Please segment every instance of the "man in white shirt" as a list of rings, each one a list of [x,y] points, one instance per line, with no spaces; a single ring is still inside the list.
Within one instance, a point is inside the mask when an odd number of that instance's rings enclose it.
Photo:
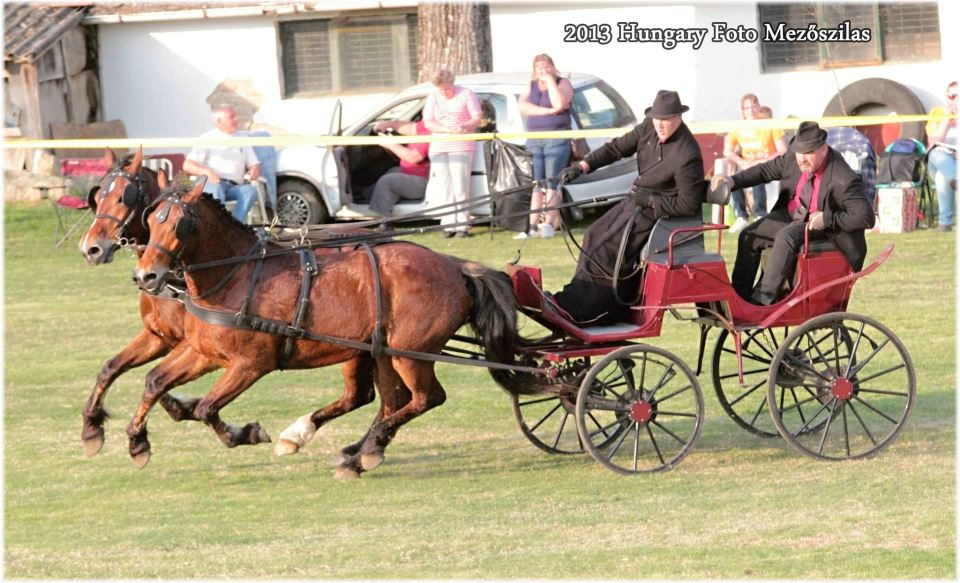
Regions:
[[[185,160],[183,168],[187,172],[194,175],[208,177],[203,191],[209,193],[222,202],[236,201],[234,216],[239,220],[243,221],[259,195],[254,184],[244,182],[244,173],[249,172],[251,182],[256,180],[260,174],[260,164],[251,146],[197,146],[192,149]],[[229,138],[237,132],[237,122],[235,110],[230,105],[214,106],[213,115],[216,128],[202,135],[201,138]]]

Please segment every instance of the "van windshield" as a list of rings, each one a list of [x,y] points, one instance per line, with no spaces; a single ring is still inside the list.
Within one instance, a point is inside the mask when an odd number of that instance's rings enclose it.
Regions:
[[[615,90],[603,81],[599,81],[596,83],[575,89],[572,101],[572,107],[581,129],[598,129],[611,128],[636,124],[636,118],[629,106]]]

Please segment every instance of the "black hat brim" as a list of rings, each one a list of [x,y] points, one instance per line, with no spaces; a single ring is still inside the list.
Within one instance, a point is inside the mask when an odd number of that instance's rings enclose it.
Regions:
[[[664,118],[679,115],[688,111],[689,107],[685,105],[681,105],[679,111],[675,112],[653,112],[653,107],[648,107],[644,112],[644,117],[651,117]]]

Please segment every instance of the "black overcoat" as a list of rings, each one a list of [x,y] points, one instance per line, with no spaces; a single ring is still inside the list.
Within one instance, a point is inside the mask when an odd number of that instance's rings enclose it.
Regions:
[[[580,322],[600,318],[599,323],[621,320],[626,314],[626,307],[617,302],[611,286],[611,279],[620,246],[622,234],[629,223],[631,232],[626,247],[620,274],[621,278],[631,274],[656,220],[663,217],[700,215],[706,192],[703,163],[700,147],[684,122],[662,145],[649,117],[624,135],[614,139],[587,155],[585,160],[592,171],[636,153],[638,177],[635,183],[638,191],[650,194],[653,207],[638,208],[633,198],[627,198],[612,207],[588,228],[583,239],[583,248],[573,281],[555,296],[559,304]],[[637,276],[621,282],[620,293],[622,299],[631,300],[636,294]]]
[[[874,226],[875,216],[872,202],[868,199],[864,185],[859,175],[850,168],[838,152],[831,147],[821,180],[818,198],[818,210],[823,212],[825,235],[845,256],[853,269],[859,271],[863,265],[867,249],[864,231]],[[772,210],[785,209],[795,193],[797,184],[802,173],[792,152],[788,152],[773,159],[732,175],[735,190],[779,180],[780,188],[778,199]]]

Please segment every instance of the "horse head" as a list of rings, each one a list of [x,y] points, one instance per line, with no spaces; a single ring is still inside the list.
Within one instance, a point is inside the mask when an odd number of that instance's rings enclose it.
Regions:
[[[190,236],[198,230],[197,204],[202,195],[206,177],[201,177],[189,192],[180,187],[165,190],[157,200],[147,208],[145,213],[149,237],[146,248],[140,257],[133,274],[133,281],[143,290],[157,295],[162,290],[173,269],[177,269],[179,260],[190,241]]]
[[[95,220],[80,242],[79,249],[89,264],[94,265],[111,262],[115,251],[126,241],[144,242],[150,235],[138,219],[144,210],[159,194],[160,190],[167,187],[167,178],[165,172],[155,173],[151,170],[143,167],[143,154],[141,146],[136,153],[119,162],[111,149],[106,150],[104,160],[111,169],[88,193],[88,202],[95,213]]]

